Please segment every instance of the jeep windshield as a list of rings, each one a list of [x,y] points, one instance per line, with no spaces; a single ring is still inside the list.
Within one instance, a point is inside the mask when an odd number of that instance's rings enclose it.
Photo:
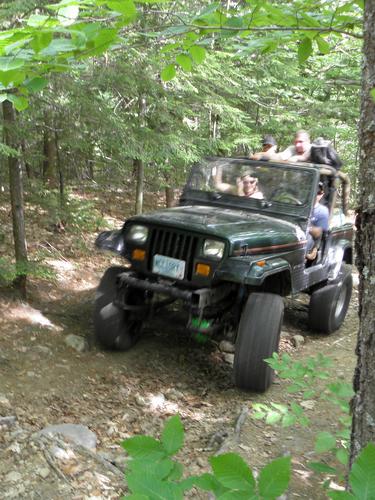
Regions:
[[[191,193],[195,201],[199,201],[199,194],[203,195],[206,200],[239,206],[245,208],[268,209],[272,212],[277,211],[287,214],[308,215],[312,201],[314,185],[314,173],[312,169],[304,166],[239,159],[215,158],[205,160],[194,166],[185,189],[185,202]]]

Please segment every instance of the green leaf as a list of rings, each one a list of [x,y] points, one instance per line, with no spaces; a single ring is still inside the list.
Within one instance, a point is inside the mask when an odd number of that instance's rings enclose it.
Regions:
[[[8,95],[6,94],[0,94],[0,103],[2,103],[8,99]]]
[[[318,36],[314,38],[316,42],[319,50],[321,54],[328,54],[330,51],[330,46],[328,42],[326,42],[326,40],[320,36]]]
[[[147,495],[149,499],[156,500],[175,500],[182,500],[183,497],[181,489],[178,485],[162,481],[146,471],[137,471],[131,472],[126,475],[126,479],[128,486],[132,493]]]
[[[171,64],[167,66],[161,71],[161,77],[163,81],[169,81],[173,79],[175,77],[176,73],[175,65],[173,64]]]
[[[194,478],[194,485],[201,489],[205,491],[212,491],[215,495],[217,497],[225,493],[227,490],[216,478],[216,477],[208,473],[206,473]]]
[[[27,22],[27,26],[31,27],[38,28],[42,26],[45,28],[48,27],[56,26],[57,25],[57,21],[49,16],[45,15],[33,14],[28,17]]]
[[[309,468],[314,471],[320,473],[336,474],[337,470],[334,468],[322,462],[309,462],[308,465]]]
[[[245,491],[235,491],[231,490],[233,491],[228,491],[220,495],[216,496],[217,500],[250,500],[255,499],[253,500],[258,500],[258,497],[254,494],[249,495],[249,492]]]
[[[302,64],[308,59],[312,52],[312,42],[310,38],[306,37],[300,42],[300,43],[298,47],[298,59],[300,64]]]
[[[25,62],[25,60],[23,59],[11,57],[0,57],[0,70],[3,72],[12,71],[20,68],[24,66]]]
[[[64,26],[68,26],[74,23],[78,17],[79,13],[79,6],[77,5],[70,5],[59,9],[58,14],[58,19],[60,23]]]
[[[370,92],[371,95],[374,101],[375,101],[375,88],[373,89],[371,89]]]
[[[30,93],[31,92],[37,92],[41,90],[48,84],[48,80],[44,78],[40,77],[35,77],[30,80],[24,85]]]
[[[206,56],[206,51],[203,47],[196,45],[194,45],[189,48],[189,52],[193,60],[196,64],[201,64],[204,60]]]
[[[323,453],[331,450],[335,448],[336,446],[336,438],[330,433],[326,432],[322,432],[317,435],[317,439],[315,445],[315,451],[318,453]]]
[[[260,495],[269,498],[275,498],[283,494],[286,490],[290,481],[291,469],[291,461],[290,457],[283,457],[274,460],[268,464],[260,471],[258,482]]]
[[[128,20],[133,20],[136,18],[137,14],[137,10],[133,1],[134,0],[115,0],[107,2],[108,7],[112,10],[121,14]]]
[[[33,49],[35,53],[39,53],[41,50],[45,48],[51,43],[52,39],[52,33],[48,32],[44,32],[40,33],[36,33],[33,40],[30,43],[31,48]]]
[[[252,472],[240,456],[234,453],[227,453],[210,458],[210,462],[216,478],[223,486],[228,488],[247,491],[251,494],[254,490],[255,486],[255,481]]]
[[[295,415],[289,414],[285,414],[287,415],[284,415],[281,422],[283,427],[288,427],[295,424],[297,419]]]
[[[76,48],[76,47],[71,40],[62,38],[58,38],[51,41],[51,43],[39,53],[44,56],[57,56],[61,53],[69,52],[73,52]]]
[[[22,111],[26,109],[28,107],[29,103],[27,98],[13,94],[8,94],[8,100],[12,102],[14,106],[17,111]]]
[[[341,463],[346,466],[348,463],[349,457],[348,453],[345,449],[341,448],[339,449],[338,449],[336,453],[336,457],[340,463]]]
[[[350,493],[345,491],[330,491],[328,494],[330,499],[337,500],[354,500],[357,498]]]
[[[183,465],[177,462],[173,462],[173,467],[171,471],[168,475],[168,480],[172,480],[172,481],[181,479],[181,476],[182,478],[184,468]]]
[[[274,411],[270,411],[267,415],[265,422],[271,425],[276,423],[280,421],[282,417],[282,415],[278,412]]]
[[[0,71],[0,82],[5,86],[3,87],[8,87],[10,83],[14,84],[12,86],[16,87],[20,85],[25,80],[26,76],[24,72],[19,70],[13,70],[11,71],[5,71],[7,72]]]
[[[179,54],[176,58],[176,62],[181,66],[183,70],[187,72],[191,71],[192,67],[192,60],[187,55],[183,54]]]
[[[169,419],[166,423],[163,431],[161,437],[161,442],[164,449],[168,455],[173,455],[182,447],[184,439],[184,429],[180,418],[177,414]]]
[[[355,496],[359,500],[369,500],[375,498],[375,444],[369,443],[361,452],[353,464],[349,477],[349,483]]]
[[[165,455],[164,451],[160,442],[157,440],[149,436],[136,436],[125,440],[121,443],[122,447],[126,450],[131,457],[136,458],[148,458],[153,457],[160,458]]]

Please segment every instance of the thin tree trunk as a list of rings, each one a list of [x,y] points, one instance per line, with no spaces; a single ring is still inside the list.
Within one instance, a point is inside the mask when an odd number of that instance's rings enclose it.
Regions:
[[[133,164],[136,172],[136,201],[135,210],[136,214],[142,213],[143,207],[144,178],[144,162],[140,159],[135,159]],[[145,125],[146,105],[146,99],[141,96],[139,99],[139,120],[140,126],[142,129]]]
[[[54,137],[55,141],[56,160],[57,170],[59,178],[59,183],[60,203],[60,207],[63,207],[65,199],[65,192],[64,177],[62,167],[60,154],[59,147],[59,142],[58,133],[56,129]]]
[[[21,142],[21,147],[23,158],[23,162],[25,169],[28,180],[29,179],[32,177],[32,173],[30,164],[25,160],[26,152],[26,146],[24,138]]]
[[[23,190],[22,169],[22,164],[19,157],[10,156],[8,159],[9,173],[9,178],[11,205],[15,254],[17,275],[14,284],[24,298],[26,298],[27,266],[28,259],[27,256],[27,248],[25,231],[24,210]],[[5,142],[10,147],[18,150],[19,146],[14,137],[14,132],[16,129],[16,121],[15,112],[12,103],[7,100],[3,102],[3,112],[5,135]]]
[[[360,155],[359,186],[359,211],[356,222],[357,230],[356,243],[357,259],[356,263],[359,271],[359,312],[360,324],[356,351],[357,357],[357,365],[354,377],[354,387],[355,395],[352,402],[353,416],[351,443],[350,466],[363,447],[369,442],[375,442],[375,175],[375,103],[369,92],[375,88],[375,0],[365,2],[364,23],[364,49],[361,114],[360,121]]]
[[[55,141],[50,123],[51,121],[47,110],[44,114],[44,121],[45,123],[43,139],[43,153],[44,157],[43,166],[43,180],[51,187],[56,187],[56,162]]]
[[[142,213],[143,207],[143,202],[144,180],[144,166],[143,161],[139,159],[134,159],[134,165],[136,173],[136,199],[135,210],[136,214]]]
[[[166,202],[166,206],[169,208],[174,206],[174,191],[172,187],[170,186],[166,186],[165,188]]]

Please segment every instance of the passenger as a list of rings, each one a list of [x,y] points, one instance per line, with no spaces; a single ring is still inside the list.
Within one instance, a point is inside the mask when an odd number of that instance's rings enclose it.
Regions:
[[[269,158],[268,156],[273,154],[277,152],[277,143],[273,136],[271,135],[266,135],[263,137],[262,144],[262,151],[256,153],[251,156],[250,155],[250,159],[261,160],[263,159],[268,160]],[[263,157],[264,153],[268,153],[268,155]]]
[[[324,195],[324,187],[322,182],[319,182],[319,184],[314,207],[312,213],[307,239],[306,260],[313,261],[316,259],[318,251],[322,238],[323,232],[328,231],[329,212],[328,208],[320,203],[320,202]]]
[[[240,178],[238,185],[239,190],[238,194],[245,197],[249,198],[262,199],[264,198],[263,193],[259,189],[258,183],[258,179],[250,173],[244,173]]]
[[[290,146],[283,151],[279,153],[273,152],[268,152],[262,153],[262,159],[266,159],[276,161],[305,162],[310,162],[310,153],[311,145],[309,133],[303,130],[297,131],[295,136],[294,145]]]

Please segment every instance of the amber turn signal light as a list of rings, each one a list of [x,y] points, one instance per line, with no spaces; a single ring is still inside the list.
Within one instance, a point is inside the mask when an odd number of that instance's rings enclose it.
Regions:
[[[198,274],[206,277],[210,275],[211,269],[210,265],[199,263],[196,265],[196,274]]]
[[[134,249],[132,253],[132,259],[134,260],[143,261],[145,260],[146,252],[145,250],[141,249]]]
[[[267,262],[264,260],[259,260],[261,261],[257,261],[256,264],[257,266],[262,267],[266,266]]]

